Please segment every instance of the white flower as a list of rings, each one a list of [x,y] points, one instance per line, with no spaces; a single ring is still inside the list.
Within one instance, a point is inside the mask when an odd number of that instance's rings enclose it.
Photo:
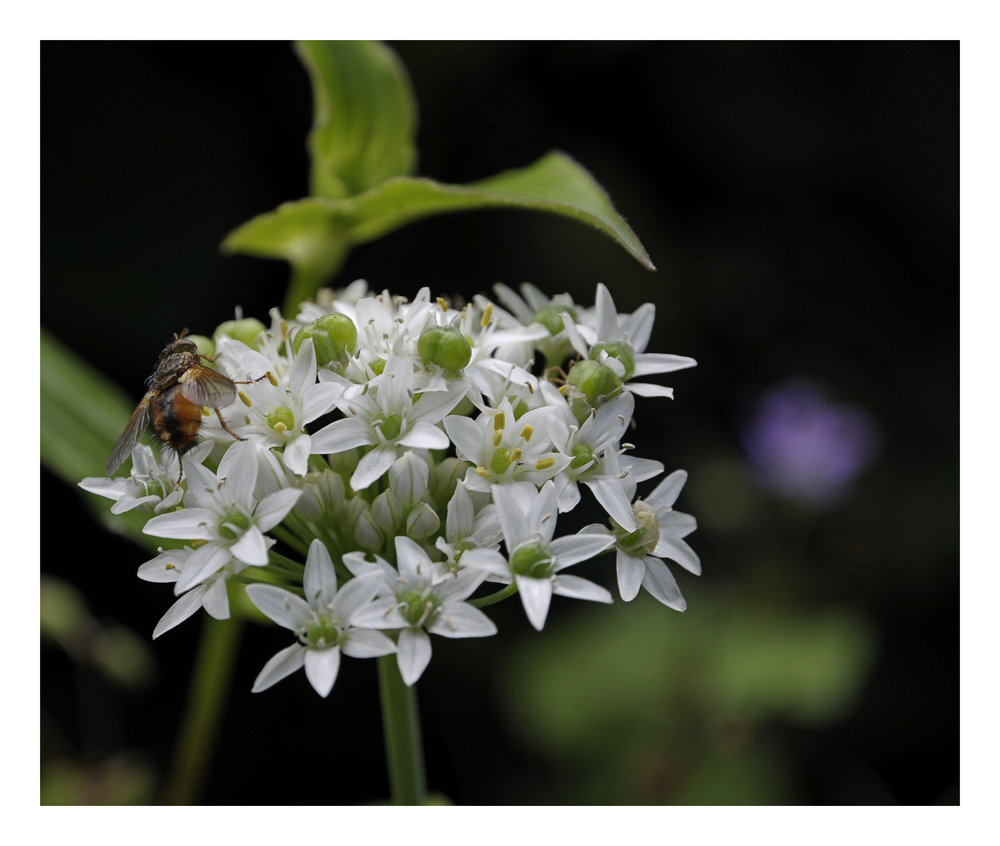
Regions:
[[[481,610],[463,601],[475,591],[487,574],[483,571],[468,568],[455,575],[434,563],[417,543],[408,537],[396,536],[395,543],[398,571],[377,555],[375,563],[367,562],[361,553],[350,553],[344,556],[344,562],[358,578],[376,575],[381,578],[380,598],[356,615],[356,624],[374,628],[399,630],[397,660],[401,676],[407,685],[412,685],[419,679],[430,660],[432,649],[428,633],[454,638],[489,636],[497,632],[496,626]]]
[[[610,367],[624,384],[624,389],[642,396],[673,397],[673,389],[649,383],[631,383],[632,378],[659,373],[664,373],[695,366],[697,361],[689,357],[664,354],[648,354],[643,352],[649,340],[655,316],[655,305],[646,303],[630,315],[619,315],[607,287],[598,283],[595,326],[590,327],[577,322],[568,311],[562,317],[569,340],[584,360],[592,359]]]
[[[176,452],[165,448],[158,462],[151,448],[144,444],[137,444],[132,451],[132,469],[129,478],[87,477],[77,484],[84,490],[114,500],[115,504],[111,508],[111,514],[120,514],[136,508],[156,514],[164,513],[179,505],[183,497],[183,488],[175,484],[174,480],[178,474]],[[186,453],[190,466],[203,460],[211,450],[212,443],[201,443]]]
[[[446,557],[445,567],[452,572],[457,572],[462,568],[479,561],[503,564],[503,560],[497,551],[502,532],[495,505],[489,503],[476,512],[471,496],[464,482],[459,481],[448,504],[445,536],[437,539],[436,546]]]
[[[224,481],[209,470],[196,464],[188,472],[188,488],[186,500],[192,507],[154,517],[146,523],[142,532],[153,536],[205,541],[189,558],[175,590],[178,595],[226,565],[233,556],[246,564],[260,566],[268,564],[268,550],[276,541],[263,535],[282,521],[294,505],[301,492],[290,488],[280,490],[257,502],[253,496],[257,467],[255,461],[235,466]]]
[[[593,557],[614,544],[612,536],[595,534],[579,534],[553,539],[558,512],[557,497],[553,482],[549,481],[538,491],[528,492],[522,487],[498,485],[492,488],[503,531],[509,560],[500,565],[486,563],[470,565],[484,569],[505,582],[515,581],[526,613],[532,625],[539,631],[543,628],[553,593],[575,598],[610,603],[613,599],[607,590],[583,578],[559,574],[566,567]]]
[[[241,437],[257,439],[268,448],[282,448],[284,465],[300,476],[308,473],[308,458],[313,451],[311,437],[304,427],[333,408],[336,400],[343,391],[343,387],[335,382],[317,382],[317,366],[314,346],[311,339],[305,339],[288,367],[281,368],[276,375],[271,362],[259,353],[248,349],[241,357],[241,373],[258,374],[267,373],[268,377],[241,386],[240,397],[243,406],[231,406],[242,414],[243,424],[236,419],[230,424]]]
[[[620,439],[628,428],[634,408],[634,399],[630,393],[625,393],[593,410],[581,427],[577,422],[564,397],[549,383],[543,383],[543,393],[552,408],[556,411],[548,425],[555,446],[572,459],[555,480],[559,494],[559,509],[562,513],[573,509],[580,500],[578,482],[587,485],[603,508],[619,523],[630,530],[635,528],[630,497],[634,491],[634,481],[627,480],[628,468],[623,469],[617,458],[623,451],[620,446]]]
[[[448,436],[436,425],[455,407],[465,394],[467,385],[455,382],[445,391],[425,393],[414,403],[412,396],[413,361],[390,354],[374,396],[371,391],[351,398],[342,396],[335,401],[337,405],[347,416],[328,425],[312,435],[312,452],[333,454],[365,445],[374,446],[360,461],[351,479],[351,485],[356,491],[365,489],[382,476],[394,462],[400,448],[446,449],[449,445]]]
[[[226,583],[230,576],[249,566],[234,557],[219,571],[209,576],[201,583],[181,595],[157,623],[151,636],[155,639],[187,619],[202,607],[214,618],[220,620],[229,619],[230,613]],[[141,579],[152,582],[170,583],[178,581],[194,550],[188,547],[177,550],[162,550],[158,556],[140,566],[137,574]]]
[[[263,691],[304,665],[306,675],[316,692],[325,697],[330,693],[338,672],[341,652],[351,657],[368,658],[393,653],[397,647],[380,632],[355,625],[354,618],[370,602],[382,583],[377,575],[352,579],[338,591],[335,571],[328,551],[321,541],[314,540],[309,549],[303,581],[305,599],[276,586],[256,584],[248,586],[246,592],[255,605],[276,623],[294,632],[299,641],[279,652],[267,662],[254,683],[253,692]]]
[[[493,484],[527,483],[528,487],[543,484],[570,463],[571,457],[552,450],[547,424],[553,413],[551,409],[545,407],[529,411],[516,420],[511,402],[504,398],[497,409],[484,412],[475,421],[457,415],[448,417],[444,420],[445,429],[455,445],[459,457],[475,465],[468,471],[465,481],[470,490],[488,492]]]
[[[560,316],[565,311],[575,318],[579,313],[570,296],[565,293],[549,298],[537,288],[529,283],[523,283],[520,287],[523,298],[501,282],[493,286],[498,298],[513,314],[509,314],[498,308],[494,309],[501,326],[512,329],[519,323],[525,326],[540,325],[546,328],[545,334],[535,341],[535,347],[545,355],[549,365],[558,365],[572,354],[572,347]],[[512,345],[518,345],[515,340]]]
[[[620,593],[624,601],[631,601],[637,595],[640,585],[662,603],[679,611],[684,611],[687,606],[675,578],[661,558],[670,558],[695,575],[701,575],[701,564],[696,552],[682,539],[696,529],[697,525],[693,516],[672,510],[672,506],[687,480],[687,471],[679,470],[669,474],[645,500],[638,500],[633,506],[636,528],[632,532],[620,526],[615,526],[613,535],[603,526],[588,526],[582,531],[596,535],[613,537],[617,550],[617,570]]]

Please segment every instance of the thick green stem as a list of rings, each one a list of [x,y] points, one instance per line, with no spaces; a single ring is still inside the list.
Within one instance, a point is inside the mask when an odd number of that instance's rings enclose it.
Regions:
[[[485,607],[494,604],[515,594],[518,591],[517,582],[513,582],[505,588],[482,598],[467,600],[469,604],[478,607]]]
[[[214,752],[217,733],[230,685],[243,625],[238,619],[219,621],[206,615],[183,723],[179,734],[171,773],[163,793],[163,803],[169,805],[189,805],[197,802]]]
[[[378,658],[380,690],[384,731],[393,805],[422,805],[427,803],[421,738],[415,688],[405,685],[399,672],[395,653]]]

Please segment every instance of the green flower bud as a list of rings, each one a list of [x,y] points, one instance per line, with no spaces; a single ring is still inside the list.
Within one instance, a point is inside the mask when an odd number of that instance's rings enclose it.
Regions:
[[[267,426],[280,432],[286,432],[294,427],[294,413],[289,407],[281,406],[268,413],[267,420]]]
[[[568,312],[575,323],[577,320],[577,312],[573,307],[564,305],[549,305],[536,312],[533,318],[533,322],[540,323],[554,336],[564,331],[565,327],[561,315],[564,312]]]
[[[418,352],[424,361],[436,364],[449,372],[461,371],[471,361],[471,346],[458,329],[452,326],[430,325],[423,330],[418,341]]]
[[[353,321],[344,314],[332,313],[321,316],[318,320],[298,330],[291,343],[294,351],[297,355],[302,344],[306,339],[312,339],[316,355],[318,367],[324,367],[332,362],[339,361],[345,354],[349,355],[353,353],[357,344],[357,329]]]
[[[598,407],[619,392],[622,386],[622,382],[610,368],[593,360],[582,360],[572,367],[568,375],[568,381],[583,394],[589,404],[593,407]]]
[[[217,344],[220,336],[225,335],[239,341],[254,349],[254,341],[261,332],[265,330],[265,325],[255,318],[245,318],[238,320],[226,321],[218,326],[213,335],[213,341]]]
[[[613,358],[617,359],[624,367],[625,371],[622,381],[628,381],[633,377],[635,370],[635,363],[632,349],[629,344],[622,342],[609,342],[596,345],[591,351],[591,360],[600,361],[602,352]]]
[[[510,560],[511,569],[518,575],[526,576],[534,578],[547,578],[553,573],[552,559],[547,548],[541,543],[535,542],[519,546],[514,552]]]

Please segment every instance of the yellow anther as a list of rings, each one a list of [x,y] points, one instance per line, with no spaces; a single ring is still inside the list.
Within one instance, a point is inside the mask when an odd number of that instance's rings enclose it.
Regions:
[[[505,412],[500,412],[495,415],[494,420],[494,427],[495,431],[501,431],[505,426]]]
[[[279,380],[273,372],[269,371],[266,373],[268,380],[275,387],[279,386]]]
[[[520,460],[522,455],[522,451],[518,448],[513,450],[510,454],[510,460],[512,464]]]
[[[495,447],[499,447],[502,441],[502,437],[503,435],[502,431],[495,431],[492,438],[493,443]]]
[[[243,390],[239,390],[238,395],[243,404],[248,407],[251,407],[252,403],[250,398]]]
[[[521,438],[523,438],[526,442],[530,442],[534,431],[532,425],[525,425],[525,426],[521,433]]]
[[[443,298],[439,297],[437,299],[437,303],[443,311],[448,311],[448,304]]]
[[[555,464],[555,459],[552,457],[547,457],[539,460],[536,464],[536,470],[545,470],[551,467]]]
[[[195,539],[190,541],[190,545],[194,550],[208,543],[208,541],[203,539]]]
[[[493,307],[492,303],[489,303],[486,307],[483,314],[481,321],[481,326],[484,328],[488,326],[491,320]]]
[[[176,569],[176,566],[171,563],[167,563],[165,566],[165,569],[170,570]]]
[[[475,468],[475,472],[483,478],[489,478],[489,473],[484,467],[480,466]]]
[[[206,417],[210,416],[213,412],[213,410],[207,406],[203,406],[202,409],[202,414],[205,418]]]
[[[567,393],[569,389],[569,385],[568,384],[564,384],[558,388],[559,393],[565,396]]]

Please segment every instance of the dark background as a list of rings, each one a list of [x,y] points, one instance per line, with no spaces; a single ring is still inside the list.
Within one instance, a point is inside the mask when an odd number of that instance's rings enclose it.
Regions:
[[[375,289],[469,295],[525,281],[589,305],[597,282],[608,285],[621,312],[655,301],[658,321],[648,350],[694,356],[699,367],[653,380],[674,386],[676,399],[637,402],[638,452],[692,474],[677,507],[699,517],[699,530],[688,539],[704,561],[701,579],[673,567],[690,606],[683,616],[644,599],[608,608],[556,599],[544,633],[531,630],[516,600],[490,609],[501,634],[481,641],[435,641],[434,659],[419,686],[431,787],[459,803],[958,803],[959,758],[958,437],[959,51],[956,43],[448,43],[394,43],[409,72],[420,108],[419,174],[458,184],[531,163],[550,149],[564,150],[591,170],[643,242],[658,270],[648,273],[611,240],[571,221],[532,213],[484,212],[427,219],[354,251],[336,285],[363,276]],[[260,319],[284,298],[285,264],[218,253],[221,238],[246,219],[307,192],[311,96],[305,72],[286,43],[231,44],[44,43],[42,49],[42,325],[137,400],[158,351],[174,330],[208,334],[238,306]],[[316,697],[301,672],[261,695],[248,692],[261,665],[288,641],[273,628],[248,629],[204,802],[212,804],[355,803],[387,796],[374,662],[346,661],[329,700]],[[167,768],[203,614],[153,643],[154,682],[125,690],[48,645],[42,649],[42,773],[77,771],[94,783],[91,800],[125,801],[106,786],[109,759],[152,786]],[[828,392],[831,401],[866,409],[880,434],[877,457],[838,500],[816,506],[770,492],[749,470],[739,435],[762,391],[802,377]],[[67,528],[41,537],[43,571],[76,585],[96,617],[147,635],[172,600],[169,589],[133,577],[146,552],[99,529],[81,505],[83,495],[42,469],[42,506]],[[618,636],[623,658],[640,655],[661,634],[677,637],[677,650],[648,655],[650,688],[590,710],[603,668],[593,657]],[[839,631],[844,674],[825,710],[808,697],[832,676],[811,652],[784,661],[768,644],[816,639],[818,656]],[[803,668],[801,703],[782,676],[748,674],[736,696],[728,666],[745,654]],[[612,587],[610,569],[578,570]],[[584,507],[565,526],[600,518]],[[570,687],[552,683],[569,666]]]

